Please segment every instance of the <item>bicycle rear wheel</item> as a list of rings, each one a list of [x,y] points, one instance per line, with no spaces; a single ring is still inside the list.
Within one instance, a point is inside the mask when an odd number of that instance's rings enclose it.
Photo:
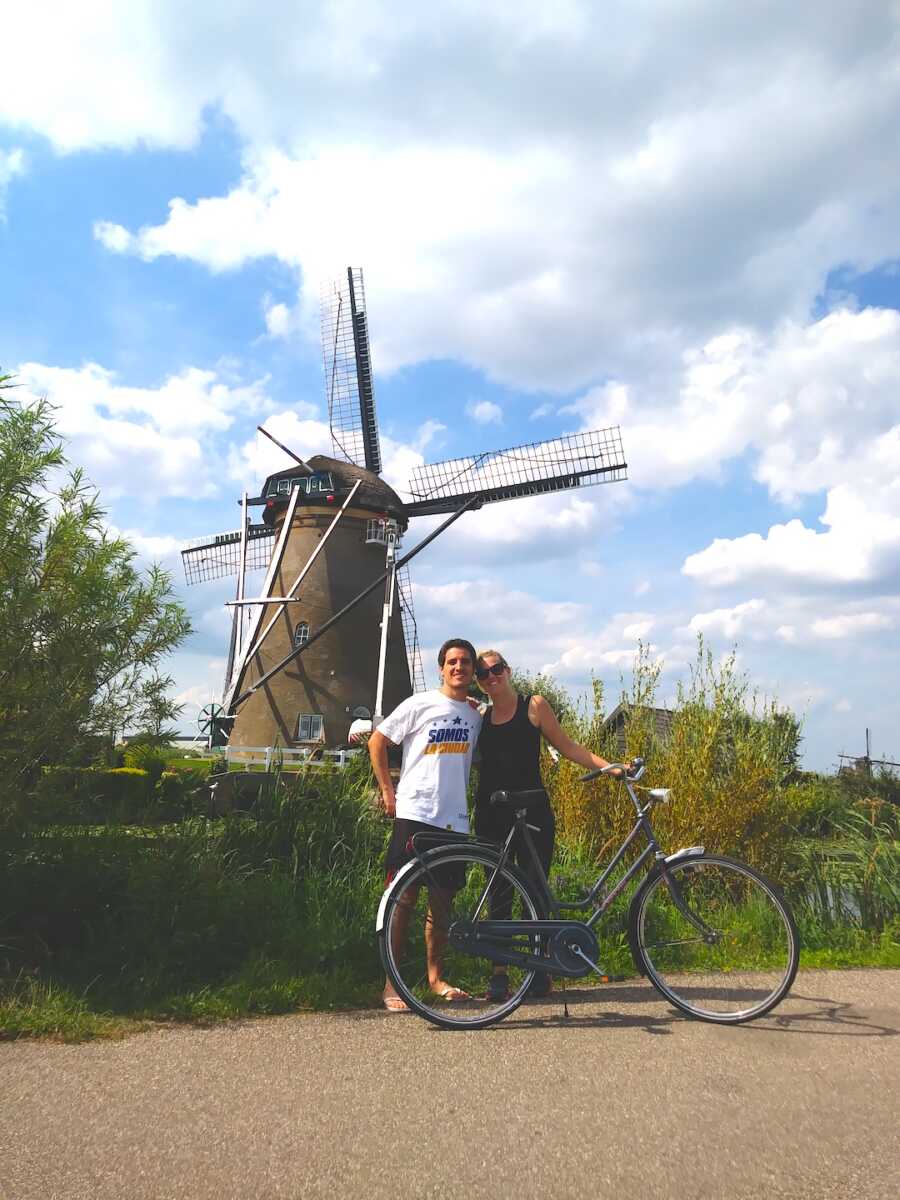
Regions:
[[[397,991],[413,1011],[442,1028],[482,1028],[505,1018],[521,1003],[535,972],[505,964],[508,988],[502,992],[493,982],[494,962],[457,946],[449,935],[455,921],[538,920],[538,903],[533,899],[527,879],[510,863],[498,869],[498,856],[487,850],[462,845],[438,849],[402,870],[385,893],[379,913],[378,932],[380,954],[387,974]],[[525,936],[516,946],[528,953],[539,953],[539,938]]]
[[[789,991],[799,963],[799,940],[792,914],[779,889],[754,869],[725,857],[706,855],[675,861],[667,866],[679,897],[694,920],[681,911],[662,874],[649,876],[633,900],[629,916],[631,942],[639,968],[673,1005],[696,1018],[723,1024],[736,1024],[759,1017],[777,1005]]]

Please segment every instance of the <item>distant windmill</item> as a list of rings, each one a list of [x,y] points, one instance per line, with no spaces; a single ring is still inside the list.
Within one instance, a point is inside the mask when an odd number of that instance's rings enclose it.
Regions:
[[[334,457],[314,456],[305,461],[277,442],[297,464],[267,477],[259,497],[243,499],[241,529],[196,542],[181,551],[188,584],[236,574],[238,581],[223,701],[226,716],[216,718],[230,733],[230,747],[336,745],[345,742],[351,719],[389,711],[406,696],[425,687],[406,563],[465,512],[488,503],[625,479],[626,469],[618,427],[578,434],[418,467],[408,487],[413,501],[405,502],[380,478],[381,462],[362,271],[348,268],[345,280],[330,287],[322,295],[322,326],[326,392]],[[401,539],[413,516],[445,514],[449,518],[406,555],[398,556]],[[267,568],[259,596],[245,597],[246,572]],[[248,520],[249,506],[263,506],[261,523]]]

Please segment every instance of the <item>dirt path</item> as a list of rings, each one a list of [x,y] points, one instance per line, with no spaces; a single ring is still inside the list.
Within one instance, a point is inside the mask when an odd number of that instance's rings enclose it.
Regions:
[[[579,994],[567,1023],[553,1000],[524,1005],[506,1024],[484,1032],[444,1033],[413,1017],[375,1012],[295,1016],[216,1027],[163,1029],[119,1042],[68,1046],[22,1042],[0,1045],[0,1197],[4,1200],[134,1200],[327,1197],[551,1200],[578,1196],[655,1197],[891,1200],[900,1193],[900,971],[801,972],[791,998],[771,1017],[733,1030],[682,1019],[645,985],[615,985]]]

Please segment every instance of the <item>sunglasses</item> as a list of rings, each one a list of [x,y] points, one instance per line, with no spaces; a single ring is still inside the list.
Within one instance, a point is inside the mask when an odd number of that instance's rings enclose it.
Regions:
[[[499,677],[507,668],[507,664],[503,662],[498,662],[489,667],[477,667],[475,673],[477,679],[482,680],[487,678],[488,674],[492,674]]]

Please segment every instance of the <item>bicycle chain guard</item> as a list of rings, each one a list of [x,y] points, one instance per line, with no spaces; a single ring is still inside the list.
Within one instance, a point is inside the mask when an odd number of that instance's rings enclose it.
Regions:
[[[473,921],[459,920],[451,925],[448,933],[450,944],[456,949],[493,962],[544,971],[571,978],[579,978],[588,974],[599,958],[599,947],[593,931],[581,921]],[[539,937],[546,946],[547,954],[531,954],[519,948],[524,938],[530,940]],[[574,948],[581,950],[590,963],[576,953]]]

